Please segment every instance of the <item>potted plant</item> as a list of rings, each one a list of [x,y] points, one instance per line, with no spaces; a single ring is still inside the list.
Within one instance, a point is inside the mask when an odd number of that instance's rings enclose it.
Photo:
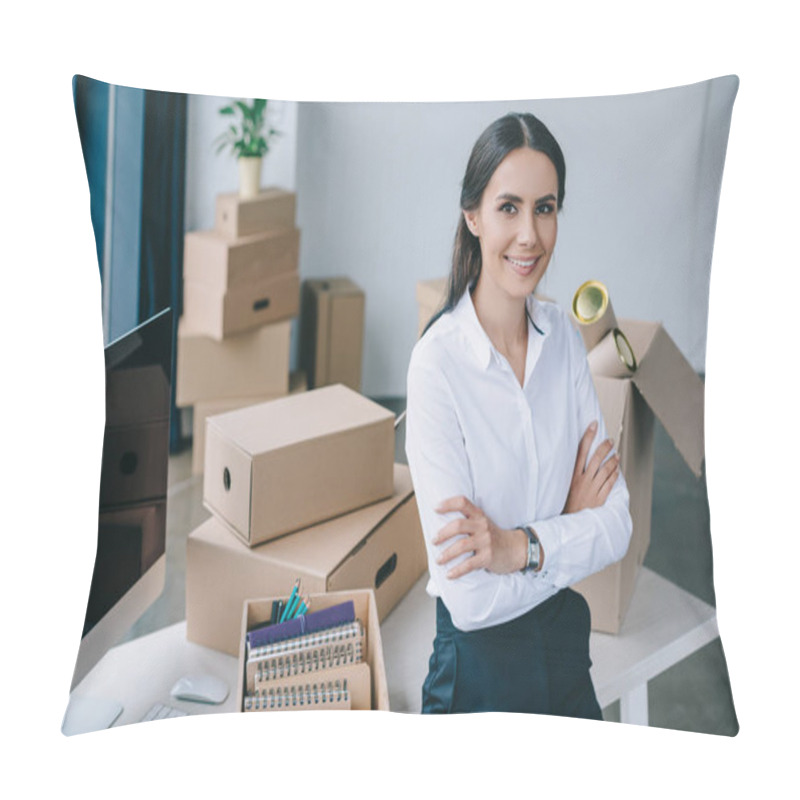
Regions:
[[[219,113],[226,117],[237,117],[215,141],[218,145],[217,154],[227,148],[237,157],[239,168],[239,195],[244,199],[255,197],[259,194],[262,159],[269,150],[269,145],[272,138],[281,133],[275,129],[267,126],[266,114],[268,101],[264,99],[255,99],[250,103],[240,99],[219,109]]]

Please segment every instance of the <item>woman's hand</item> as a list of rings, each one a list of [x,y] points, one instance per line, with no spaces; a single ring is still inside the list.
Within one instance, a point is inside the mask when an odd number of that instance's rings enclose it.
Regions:
[[[496,574],[510,573],[524,568],[527,563],[527,535],[518,529],[507,530],[497,527],[483,511],[463,496],[446,499],[437,509],[437,513],[460,512],[465,517],[450,521],[439,532],[433,542],[437,546],[459,535],[464,535],[444,550],[437,559],[437,563],[444,564],[467,552],[473,554],[446,573],[448,578],[457,578],[474,570],[484,568]]]
[[[569,492],[563,513],[572,513],[585,509],[601,506],[608,496],[619,474],[619,456],[616,454],[604,461],[612,449],[613,444],[609,438],[600,444],[587,464],[587,458],[597,430],[597,423],[593,421],[587,429],[580,442]]]

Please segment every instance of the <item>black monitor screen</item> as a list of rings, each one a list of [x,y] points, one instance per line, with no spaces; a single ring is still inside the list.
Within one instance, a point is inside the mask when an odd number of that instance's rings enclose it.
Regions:
[[[167,309],[107,346],[105,352],[106,415],[101,470],[97,551],[83,632],[84,637],[165,552],[167,475],[169,447],[170,395],[172,356],[172,312]]]

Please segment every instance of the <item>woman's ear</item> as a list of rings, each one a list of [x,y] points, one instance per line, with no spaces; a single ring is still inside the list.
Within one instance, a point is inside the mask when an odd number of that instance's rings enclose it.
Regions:
[[[479,238],[479,229],[477,221],[477,215],[475,211],[462,211],[464,219],[470,233],[477,238]]]

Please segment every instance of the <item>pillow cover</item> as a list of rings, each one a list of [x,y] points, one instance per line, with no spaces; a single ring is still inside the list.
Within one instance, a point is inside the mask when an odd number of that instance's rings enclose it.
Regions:
[[[561,145],[566,160],[566,196],[558,220],[558,247],[538,291],[569,312],[576,290],[589,279],[603,281],[622,329],[639,349],[641,381],[593,372],[609,432],[630,450],[627,463],[634,531],[628,563],[586,590],[596,628],[592,636],[593,677],[605,718],[732,736],[738,729],[722,647],[716,634],[710,536],[702,450],[689,456],[686,429],[702,431],[702,407],[687,411],[681,382],[657,383],[676,363],[699,381],[704,373],[710,263],[726,143],[738,81],[734,76],[637,95],[534,101],[463,103],[267,103],[267,150],[257,187],[276,187],[248,199],[237,198],[246,180],[233,156],[213,152],[232,121],[246,123],[260,112],[257,104],[238,106],[229,99],[115,87],[77,76],[74,86],[76,112],[92,199],[91,213],[104,288],[103,314],[107,343],[118,342],[166,307],[172,308],[171,414],[136,422],[158,438],[153,470],[169,468],[183,488],[167,496],[163,473],[155,512],[139,513],[154,494],[101,497],[101,516],[114,513],[117,530],[134,531],[133,558],[160,534],[160,555],[169,552],[162,596],[144,600],[140,621],[114,622],[94,657],[101,658],[90,682],[77,682],[74,697],[114,693],[112,672],[138,669],[145,648],[183,654],[187,641],[211,647],[213,663],[202,668],[227,684],[228,695],[220,705],[200,705],[169,695],[177,675],[158,675],[147,697],[117,690],[123,709],[116,724],[141,720],[157,705],[189,713],[239,709],[244,689],[236,683],[238,651],[226,650],[197,618],[198,594],[190,594],[193,577],[202,568],[205,586],[218,568],[233,585],[227,602],[242,612],[226,547],[247,570],[263,555],[223,529],[216,550],[198,534],[205,495],[201,475],[189,475],[186,447],[200,438],[197,421],[290,393],[289,375],[300,367],[299,281],[347,277],[364,294],[361,392],[398,412],[404,408],[408,362],[419,332],[415,289],[420,282],[446,277],[459,209],[460,182],[472,145],[488,124],[510,111],[531,112],[544,121]],[[404,684],[388,659],[383,677],[372,662],[373,693],[388,692],[392,710],[417,711],[433,633],[433,609],[419,568],[403,574],[395,604],[412,597],[425,614],[408,630],[381,608],[380,586],[375,586],[387,652],[404,652],[413,664]],[[213,326],[211,317],[264,291],[268,275],[287,280],[286,300],[269,302],[270,317],[247,318],[244,330]],[[624,643],[656,632],[663,665],[643,688],[637,660],[626,660]],[[128,416],[116,424],[107,417],[104,461],[120,470],[132,445],[112,446],[133,424]],[[231,388],[235,378],[268,358],[271,379]],[[100,597],[104,570],[116,570],[116,551],[102,559],[99,547],[92,587]],[[297,577],[297,569],[266,585],[262,597],[282,597]],[[696,651],[688,656],[676,646],[674,626],[696,635]],[[234,369],[192,393],[187,387],[199,374]],[[105,652],[122,633],[128,636],[104,678]],[[123,594],[118,588],[105,607],[98,617],[107,617]],[[260,362],[242,360],[232,352],[244,349]],[[200,560],[202,547],[215,554],[210,564]],[[622,391],[629,393],[619,402],[603,399]],[[126,591],[143,577],[135,569]],[[295,531],[277,542],[300,541]],[[649,342],[667,342],[657,353]],[[395,459],[406,461],[401,443]],[[657,375],[647,384],[645,368]]]

